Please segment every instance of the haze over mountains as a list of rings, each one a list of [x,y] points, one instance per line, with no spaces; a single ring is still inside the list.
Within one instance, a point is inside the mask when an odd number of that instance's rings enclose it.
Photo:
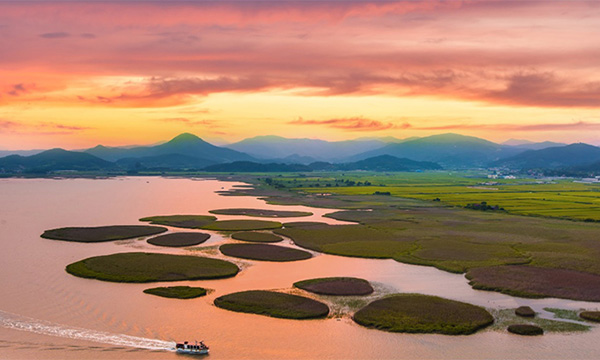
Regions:
[[[213,145],[192,134],[184,133],[164,143],[152,146],[116,147],[97,146],[83,151],[50,150],[31,156],[12,155],[0,159],[0,173],[41,172],[64,170],[87,171],[99,170],[112,171],[134,171],[153,170],[157,171],[188,170],[227,171],[331,171],[335,170],[406,171],[498,167],[521,171],[536,169],[560,169],[586,171],[588,164],[591,171],[600,161],[600,147],[584,144],[567,145],[549,142],[535,143],[512,139],[502,145],[475,137],[453,134],[443,134],[420,138],[402,139],[390,138],[361,139],[333,142],[311,139],[288,139],[276,136],[262,136],[248,139],[223,147]]]
[[[246,139],[226,146],[228,148],[247,153],[257,158],[267,159],[282,158],[280,159],[305,157],[304,163],[308,163],[306,160],[319,161],[331,161],[338,162],[358,154],[383,147],[389,143],[398,142],[402,142],[402,140],[394,138],[368,139],[361,139],[331,142],[317,139],[290,139],[278,136],[260,136]]]

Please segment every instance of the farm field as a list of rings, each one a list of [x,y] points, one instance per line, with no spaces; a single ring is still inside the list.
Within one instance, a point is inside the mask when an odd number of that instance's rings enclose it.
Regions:
[[[464,207],[469,204],[485,202],[489,205],[499,207],[512,214],[561,218],[577,220],[591,220],[600,221],[600,184],[590,184],[576,183],[571,179],[546,180],[534,179],[489,179],[482,173],[467,172],[449,173],[445,172],[407,173],[353,173],[325,173],[320,176],[286,178],[280,176],[274,181],[281,186],[311,194],[368,195],[380,193],[391,196],[431,201],[439,199],[440,203],[451,206]]]

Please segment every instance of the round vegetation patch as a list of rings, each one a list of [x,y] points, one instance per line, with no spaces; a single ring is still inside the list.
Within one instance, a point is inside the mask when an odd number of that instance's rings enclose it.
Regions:
[[[579,316],[583,319],[596,322],[600,322],[600,311],[584,311],[579,314]]]
[[[230,209],[220,209],[208,211],[211,213],[221,215],[240,215],[260,217],[285,218],[286,217],[301,217],[314,215],[310,212],[296,211],[266,210],[262,209],[236,208]]]
[[[171,215],[167,216],[157,216],[141,218],[140,221],[150,222],[152,224],[156,224],[174,227],[183,228],[200,228],[217,220],[217,218],[213,216],[201,215]]]
[[[527,306],[522,306],[515,309],[515,313],[517,316],[526,317],[533,317],[535,316],[535,312],[531,307]]]
[[[210,224],[206,225],[202,227],[203,229],[219,231],[235,231],[258,230],[265,230],[276,229],[281,228],[282,224],[280,222],[257,220],[223,220],[221,221],[216,221]]]
[[[70,227],[47,230],[40,236],[49,239],[79,242],[102,242],[127,239],[142,237],[159,234],[167,231],[166,228],[154,226],[134,225],[126,225],[124,226],[119,225],[115,226],[85,227]]]
[[[231,238],[238,240],[253,242],[273,243],[282,241],[284,239],[278,236],[271,233],[256,232],[248,231],[239,232],[232,234]]]
[[[207,294],[207,290],[203,288],[199,287],[179,286],[174,286],[172,287],[159,287],[146,289],[143,291],[144,293],[168,298],[189,299],[204,296]]]
[[[347,296],[358,295],[367,295],[373,293],[374,289],[368,281],[363,279],[348,277],[332,277],[328,278],[320,278],[301,281],[294,283],[294,286],[304,290],[318,294],[327,295]]]
[[[179,233],[174,233],[158,236],[147,240],[147,242],[153,245],[169,247],[181,247],[197,245],[202,243],[209,239],[210,235],[205,233],[197,232],[188,232],[186,233],[183,232]]]
[[[214,300],[214,304],[218,307],[233,311],[257,314],[280,318],[295,319],[306,319],[327,317],[329,310],[327,305],[315,300],[300,296],[270,291],[254,290],[234,293],[222,296]]]
[[[312,254],[305,251],[282,246],[262,244],[224,244],[219,247],[219,249],[224,255],[246,259],[268,261],[274,261],[281,262],[303,260],[311,258]]]
[[[222,260],[202,257],[149,253],[119,253],[110,255],[92,257],[71,264],[66,267],[67,272],[78,277],[89,278],[115,282],[133,282],[138,283],[149,282],[227,278],[234,276],[239,272],[239,268],[233,263]]]
[[[353,317],[354,321],[361,325],[391,332],[422,333],[437,333],[451,335],[459,335],[470,334],[493,323],[493,316],[483,308],[474,305],[433,296],[417,294],[401,294],[374,301],[358,311]]]
[[[509,326],[508,326],[507,330],[511,333],[521,335],[532,336],[539,335],[543,335],[544,332],[542,328],[538,326],[534,325],[526,324],[514,324]]]

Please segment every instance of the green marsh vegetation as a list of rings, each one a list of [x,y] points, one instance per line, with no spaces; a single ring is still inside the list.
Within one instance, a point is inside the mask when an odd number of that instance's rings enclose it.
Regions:
[[[356,185],[322,187],[324,181],[339,179],[340,173],[290,177],[289,175],[272,178],[283,186],[276,188],[254,178],[254,189],[238,189],[230,194],[262,196],[270,203],[301,205],[345,209],[326,215],[332,218],[356,223],[351,225],[331,225],[302,222],[287,223],[275,233],[289,237],[298,245],[312,250],[336,255],[390,259],[401,262],[429,266],[455,273],[469,273],[474,286],[480,289],[499,291],[519,296],[556,297],[591,300],[599,296],[596,285],[600,279],[600,244],[597,240],[600,233],[600,224],[592,222],[574,221],[537,216],[512,215],[509,206],[499,199],[490,199],[489,192],[507,195],[513,189],[520,189],[519,194],[534,194],[538,191],[557,191],[564,195],[566,190],[586,191],[591,197],[600,194],[590,185],[560,181],[555,184],[524,184],[522,179],[500,181],[508,190],[502,192],[480,184],[488,181],[476,173],[453,175],[446,173],[394,173],[388,174],[344,173],[344,183],[350,178]],[[403,197],[408,192],[435,187],[460,195],[485,193],[486,199],[469,198],[456,206],[447,203],[439,192],[432,191],[425,193],[423,200]],[[474,211],[462,208],[465,204],[484,201],[504,207],[508,211]],[[507,271],[518,272],[525,275],[515,277],[508,283],[496,283]],[[585,204],[586,218],[593,216],[595,207],[589,204]],[[376,191],[389,191],[393,196],[371,195]],[[560,291],[562,283],[574,291]],[[556,282],[547,275],[556,273]],[[403,193],[393,187],[403,187]],[[309,186],[318,182],[321,187]],[[372,184],[365,186],[365,178]],[[374,191],[374,184],[382,188]],[[433,201],[438,196],[442,201]],[[362,185],[358,186],[359,177]]]
[[[490,326],[490,330],[501,331],[505,331],[508,326],[516,324],[528,324],[537,326],[542,328],[547,332],[564,332],[568,333],[573,332],[582,332],[590,330],[590,327],[580,323],[571,322],[542,318],[538,316],[525,318],[517,315],[516,316],[515,309],[503,309],[499,310],[491,309],[489,310],[495,318],[494,324]]]
[[[239,258],[255,260],[280,262],[304,260],[312,257],[312,254],[306,251],[282,246],[262,244],[224,244],[219,247],[219,250],[225,255]]]
[[[343,296],[355,296],[372,294],[374,290],[370,283],[366,280],[357,278],[347,277],[332,277],[328,278],[324,278],[310,279],[296,282],[293,286],[313,293],[324,295]]]
[[[222,220],[213,222],[207,225],[202,226],[202,229],[220,231],[237,231],[260,230],[268,230],[281,228],[282,224],[279,222],[272,221],[254,220]]]
[[[250,313],[280,318],[293,319],[302,319],[325,318],[329,313],[329,309],[327,305],[315,300],[301,296],[271,291],[256,290],[233,293],[219,297],[214,300],[214,304],[218,307],[232,311]]]
[[[557,308],[544,308],[544,310],[550,312],[554,314],[554,318],[571,320],[580,321],[581,319],[578,314],[578,311],[574,310],[563,309]]]
[[[245,231],[243,232],[238,232],[231,235],[232,238],[236,240],[265,243],[272,243],[279,242],[284,239],[280,237],[271,233],[251,231]]]
[[[323,224],[315,225],[309,224],[308,226],[296,225],[291,227],[286,224],[284,229],[275,230],[275,233],[289,237],[299,246],[316,251],[337,255],[377,258],[391,258],[397,253],[407,251],[413,246],[414,239],[411,237],[405,237],[398,231],[387,231],[359,225],[331,225]]]
[[[174,286],[172,287],[160,287],[145,289],[143,293],[169,298],[186,299],[190,299],[199,297],[207,295],[207,290],[203,288],[199,287],[179,286]]]
[[[182,228],[188,228],[197,229],[201,228],[206,225],[216,221],[217,218],[213,216],[203,215],[169,215],[165,216],[155,216],[142,218],[139,220],[145,222],[149,222],[152,224],[156,224],[175,227]]]
[[[116,226],[84,227],[69,227],[47,230],[40,236],[49,239],[79,242],[102,242],[129,239],[154,235],[168,231],[163,227],[138,225],[126,225],[124,226],[118,225]]]
[[[391,332],[422,333],[436,333],[450,335],[467,335],[492,324],[494,320],[491,314],[483,308],[474,305],[432,296],[417,294],[398,294],[374,301],[357,312],[353,316],[354,321],[361,325]]]
[[[88,258],[71,264],[66,267],[66,271],[75,276],[115,282],[129,282],[138,283],[164,281],[215,279],[231,277],[236,275],[239,271],[237,265],[227,261],[203,257],[149,253],[141,253],[120,253]]]
[[[488,179],[485,172],[440,172],[406,173],[381,173],[357,172],[312,174],[304,177],[289,176],[273,179],[279,186],[313,194],[326,192],[338,195],[370,195],[377,192],[390,193],[392,197],[409,198],[428,201],[439,199],[442,204],[459,207],[464,207],[470,204],[479,204],[483,202],[504,208],[508,212],[520,215],[529,215],[580,220],[592,219],[600,222],[600,184],[589,184],[575,183],[569,179],[560,179],[551,181],[535,179]]]
[[[173,233],[159,236],[148,239],[147,242],[153,245],[159,246],[172,247],[181,247],[192,246],[197,245],[203,243],[210,238],[209,234],[197,232],[176,232],[178,233]]]
[[[224,209],[210,210],[209,212],[213,214],[222,215],[240,215],[260,217],[285,218],[288,217],[301,217],[314,215],[311,212],[297,211],[269,210],[261,209],[235,208],[230,209]]]

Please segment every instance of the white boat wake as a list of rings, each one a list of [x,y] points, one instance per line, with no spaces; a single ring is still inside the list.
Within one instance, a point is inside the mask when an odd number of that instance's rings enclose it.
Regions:
[[[12,329],[65,338],[89,341],[106,344],[152,350],[157,350],[174,351],[175,343],[167,341],[132,336],[121,334],[116,334],[105,332],[66,326],[58,324],[0,311],[0,326],[7,328]]]

